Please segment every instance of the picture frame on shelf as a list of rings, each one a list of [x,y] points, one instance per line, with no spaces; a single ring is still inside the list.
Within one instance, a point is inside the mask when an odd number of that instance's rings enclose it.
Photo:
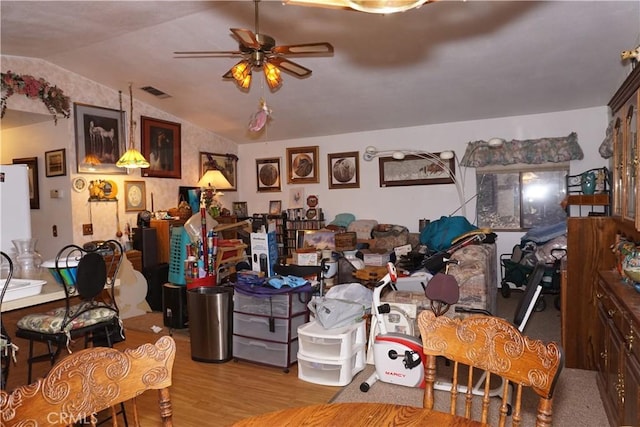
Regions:
[[[201,193],[202,189],[200,187],[188,186],[179,186],[178,201],[178,206],[182,201],[186,201],[192,209],[192,214],[200,213],[200,209]]]
[[[150,167],[142,170],[142,177],[172,178],[181,179],[181,124],[144,116],[141,117],[142,152],[143,156],[149,161]]]
[[[88,104],[74,103],[74,117],[77,172],[85,174],[126,174],[126,169],[115,166],[117,162],[124,153],[126,145],[124,126],[125,112],[113,109],[93,106]]]
[[[65,176],[67,175],[66,158],[66,148],[56,150],[46,151],[44,156],[45,162],[45,171],[46,177],[52,177]]]
[[[232,187],[223,191],[237,191],[237,167],[238,157],[234,154],[229,153],[225,154],[205,152],[199,152],[200,166],[200,177],[201,179],[208,170],[220,170],[227,180],[228,180]]]
[[[30,157],[28,158],[16,158],[12,160],[12,164],[23,164],[27,165],[28,170],[29,192],[30,205],[30,209],[40,209],[39,190],[38,170],[38,166],[37,157]]]
[[[358,188],[360,187],[359,178],[359,151],[351,151],[353,152],[332,153],[328,154],[328,167],[329,189],[337,189]]]
[[[262,158],[256,160],[257,186],[257,192],[277,192],[281,191],[281,179],[280,158]]]
[[[307,146],[305,147],[295,147],[286,149],[287,168],[287,180],[289,184],[298,184],[319,183],[319,162],[318,158],[319,146]]]
[[[272,215],[280,215],[282,211],[282,201],[280,200],[273,200],[269,202],[269,214]]]
[[[248,211],[247,202],[234,202],[232,203],[233,215],[234,215],[239,218],[244,218],[248,217]]]
[[[404,159],[400,160],[389,157],[379,157],[379,171],[380,187],[445,184],[454,184],[454,179],[442,166],[446,166],[455,178],[455,162],[454,158],[445,160],[439,159],[440,153],[430,153],[438,160],[430,159],[415,155],[406,155]]]
[[[124,181],[125,212],[133,212],[146,210],[146,186],[145,181]]]

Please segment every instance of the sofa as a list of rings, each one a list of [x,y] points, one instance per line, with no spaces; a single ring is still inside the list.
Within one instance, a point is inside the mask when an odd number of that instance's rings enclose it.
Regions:
[[[458,264],[451,264],[448,273],[455,277],[459,286],[460,296],[459,301],[456,305],[467,308],[485,310],[491,313],[496,313],[497,305],[498,282],[497,269],[497,249],[495,243],[471,244],[452,253],[452,259],[456,260]],[[350,231],[357,231],[359,241],[365,243],[375,251],[392,251],[395,246],[410,245],[413,249],[420,244],[420,233],[409,233],[406,227],[395,225],[379,225],[373,220],[362,220],[350,224]],[[418,310],[430,307],[430,302],[422,292],[396,291],[384,297],[386,301],[392,302],[417,304]],[[446,315],[450,316],[461,315],[454,312],[456,306],[452,306]],[[368,240],[362,238],[371,236]]]

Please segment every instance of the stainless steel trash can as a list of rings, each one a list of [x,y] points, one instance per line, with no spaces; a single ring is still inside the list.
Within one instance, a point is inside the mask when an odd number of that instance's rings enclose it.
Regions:
[[[229,361],[232,357],[233,309],[233,288],[226,286],[216,286],[212,287],[199,287],[187,290],[187,301],[192,359],[196,361],[217,363]]]

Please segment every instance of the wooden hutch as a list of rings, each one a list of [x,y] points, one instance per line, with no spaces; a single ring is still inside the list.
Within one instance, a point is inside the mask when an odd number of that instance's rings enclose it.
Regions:
[[[638,106],[640,102],[640,65],[631,73],[609,103],[613,116],[613,131],[614,151],[611,163],[612,177],[612,217],[573,217],[568,219],[568,252],[562,292],[562,343],[565,350],[565,367],[596,370],[599,390],[611,425],[640,425],[640,295],[630,284],[626,283],[615,267],[616,258],[612,250],[617,234],[635,242],[640,242],[640,202],[637,178],[639,171],[638,163],[639,145]]]

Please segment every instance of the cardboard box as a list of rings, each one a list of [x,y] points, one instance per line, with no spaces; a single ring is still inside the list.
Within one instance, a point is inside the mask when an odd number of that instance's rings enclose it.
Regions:
[[[278,250],[275,230],[267,233],[251,233],[250,237],[251,243],[251,250],[252,270],[262,272],[269,277],[274,275],[273,269],[278,257]]]
[[[357,234],[354,232],[346,232],[340,233],[335,234],[335,250],[339,252],[346,251],[355,250],[357,243]]]
[[[365,265],[376,266],[385,266],[390,260],[390,252],[381,253],[373,252],[368,252],[362,251],[364,258],[363,260]]]

